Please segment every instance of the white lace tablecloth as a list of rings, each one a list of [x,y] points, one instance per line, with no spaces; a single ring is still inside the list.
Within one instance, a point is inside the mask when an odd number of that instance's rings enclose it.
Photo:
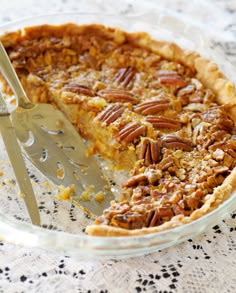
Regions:
[[[72,258],[39,250],[22,247],[0,241],[0,293],[11,292],[101,292],[155,292],[159,293],[170,292],[203,293],[236,292],[236,211],[203,235],[173,247],[141,257],[119,260],[79,261]],[[236,0],[230,0],[187,1],[181,0],[137,1],[127,0],[123,6],[117,1],[101,1],[71,0],[45,0],[41,1],[25,0],[18,1],[0,0],[0,24],[24,17],[52,12],[79,11],[93,11],[113,12],[125,14],[147,10],[155,12],[156,5],[173,10],[179,16],[187,19],[204,30],[208,30],[210,35],[214,40],[215,46],[223,49],[232,63],[236,66]]]

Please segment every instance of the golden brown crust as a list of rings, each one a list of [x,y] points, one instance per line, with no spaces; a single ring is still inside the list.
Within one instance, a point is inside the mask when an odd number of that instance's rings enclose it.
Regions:
[[[84,40],[94,36],[102,39],[119,49],[126,50],[125,46],[145,52],[144,56],[149,54],[153,54],[163,59],[174,63],[174,71],[168,67],[169,74],[157,73],[155,78],[178,86],[182,88],[189,84],[192,77],[200,81],[206,89],[210,89],[215,94],[217,105],[227,105],[225,109],[232,120],[236,123],[236,93],[234,84],[226,78],[215,63],[202,57],[195,52],[184,50],[174,43],[152,40],[147,33],[126,33],[116,28],[106,28],[101,25],[93,25],[79,26],[72,24],[68,24],[61,26],[43,25],[8,34],[0,38],[9,52],[19,71],[21,80],[27,92],[33,101],[38,102],[53,101],[64,111],[85,137],[93,141],[91,153],[98,152],[109,158],[113,158],[116,162],[124,167],[132,168],[141,149],[140,170],[132,170],[135,176],[126,183],[125,188],[133,188],[132,184],[146,184],[149,179],[141,170],[154,163],[158,165],[162,155],[160,149],[167,146],[171,148],[181,145],[184,151],[191,151],[193,146],[184,135],[178,139],[178,135],[181,130],[181,123],[176,119],[180,117],[181,107],[186,105],[184,100],[182,106],[173,96],[173,92],[169,91],[165,97],[158,96],[157,104],[153,105],[153,98],[143,93],[140,87],[133,91],[125,89],[135,75],[137,69],[146,67],[140,61],[136,68],[122,68],[115,76],[117,81],[110,80],[110,84],[114,87],[116,81],[122,82],[124,85],[116,84],[120,92],[111,93],[111,89],[95,88],[68,83],[68,79],[73,81],[80,76],[71,77],[67,70],[72,65],[76,65],[77,60],[73,59],[79,47],[70,47],[73,37],[82,35]],[[236,170],[234,167],[221,185],[217,183],[212,192],[204,195],[203,204],[188,214],[175,215],[169,220],[154,227],[130,230],[118,227],[101,224],[88,226],[86,232],[91,235],[102,236],[132,236],[158,232],[176,227],[196,220],[221,205],[231,194],[236,188]],[[62,50],[63,54],[68,51],[69,57],[65,55],[65,64],[59,59],[58,67],[63,69],[58,72],[54,72],[56,66],[52,69],[52,56],[46,52],[52,44],[47,47],[47,42],[37,57],[44,66],[48,67],[51,79],[46,75],[41,77],[34,74],[39,69],[39,65],[34,63],[30,55],[33,51],[27,52],[27,45],[22,49],[26,49],[27,65],[21,64],[22,53],[17,55],[17,49],[23,41],[40,40],[40,37],[51,40],[58,38],[62,40],[57,49]],[[165,117],[159,117],[154,110],[168,108],[169,104],[177,111],[161,112]],[[181,76],[176,71],[179,66],[190,71]],[[207,109],[206,105],[198,105],[197,113],[202,113]],[[108,109],[110,104],[115,104],[116,110],[115,115]],[[231,125],[228,118],[223,122],[223,130]],[[155,126],[164,127],[169,128],[166,133],[161,130],[156,131]],[[175,134],[163,139],[160,135],[175,131]],[[90,125],[91,121],[96,126],[97,132],[85,125]],[[86,68],[95,66],[91,57]],[[111,76],[121,67],[122,62],[112,71]],[[120,108],[119,103],[125,103],[126,110]],[[100,75],[95,71],[95,78],[101,79]],[[190,131],[191,125],[187,125],[185,131]],[[136,92],[144,94],[141,98],[137,96]],[[209,121],[204,121],[205,124],[210,125]],[[201,154],[200,160],[206,158]],[[219,182],[224,176],[220,174]],[[215,155],[222,156],[221,152]],[[148,136],[146,140],[141,137]],[[118,54],[117,57],[125,57]],[[95,91],[97,96],[93,97]],[[187,112],[193,111],[189,108]],[[141,145],[137,146],[140,140]],[[57,84],[53,82],[57,79]],[[227,130],[224,135],[228,135]],[[172,168],[172,172],[177,171]]]
[[[104,225],[90,225],[86,228],[86,232],[90,235],[97,236],[103,236],[107,237],[116,236],[134,236],[155,233],[171,229],[191,222],[198,219],[203,216],[207,214],[213,210],[219,207],[232,193],[236,188],[236,167],[222,185],[216,188],[213,194],[210,195],[203,206],[199,209],[193,212],[190,216],[186,217],[182,215],[175,216],[169,221],[159,226],[155,227],[130,230]]]

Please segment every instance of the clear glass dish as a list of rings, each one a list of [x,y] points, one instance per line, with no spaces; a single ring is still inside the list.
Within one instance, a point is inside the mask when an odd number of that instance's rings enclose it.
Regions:
[[[218,222],[236,208],[236,192],[218,208],[205,216],[189,224],[159,233],[132,237],[93,237],[85,235],[83,230],[90,222],[77,208],[71,208],[70,202],[56,201],[54,197],[54,187],[44,183],[46,179],[28,162],[27,163],[38,201],[43,227],[32,226],[29,222],[23,201],[17,197],[17,187],[12,179],[14,177],[5,152],[3,150],[0,154],[0,170],[3,174],[0,178],[1,185],[0,192],[0,239],[13,243],[30,247],[39,248],[80,258],[120,258],[141,255],[175,245],[201,233]],[[70,22],[81,24],[99,23],[109,26],[114,26],[130,32],[139,31],[147,32],[155,39],[175,42],[185,49],[195,50],[202,55],[216,61],[224,73],[233,81],[234,68],[226,61],[224,56],[211,49],[211,41],[201,34],[198,29],[193,27],[189,24],[180,20],[166,12],[156,12],[147,14],[125,17],[114,15],[107,15],[83,13],[79,14],[60,14],[37,17],[8,24],[0,27],[0,35],[10,31],[14,31],[29,26],[44,24],[60,24]],[[0,148],[4,148],[0,139]]]

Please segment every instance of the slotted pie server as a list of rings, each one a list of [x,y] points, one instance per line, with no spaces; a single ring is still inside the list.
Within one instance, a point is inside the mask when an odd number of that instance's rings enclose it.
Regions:
[[[75,128],[67,119],[63,113],[56,109],[53,105],[44,103],[34,104],[28,98],[20,82],[3,46],[0,41],[0,69],[13,91],[18,101],[18,107],[11,114],[17,137],[21,143],[24,150],[27,156],[34,165],[50,180],[57,185],[62,185],[65,187],[75,186],[75,193],[73,198],[81,207],[95,215],[100,215],[105,208],[109,206],[110,201],[115,198],[110,190],[96,159],[92,156],[86,157],[86,146],[82,139]],[[82,193],[86,194],[87,189],[89,192],[88,200],[83,200],[87,196],[81,197]],[[104,200],[98,200],[97,194],[104,194]],[[89,193],[93,190],[92,194]]]

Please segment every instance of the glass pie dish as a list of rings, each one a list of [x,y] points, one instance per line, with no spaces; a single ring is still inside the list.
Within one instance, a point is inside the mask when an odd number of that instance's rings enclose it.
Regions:
[[[124,237],[94,237],[84,234],[84,228],[92,222],[80,210],[74,207],[68,202],[59,201],[55,199],[56,187],[47,182],[46,178],[41,174],[27,161],[29,172],[33,182],[42,220],[42,228],[29,224],[22,200],[17,197],[17,187],[13,178],[12,171],[7,161],[6,155],[3,151],[0,156],[2,174],[1,178],[0,199],[0,239],[25,246],[39,248],[81,258],[87,257],[108,258],[120,258],[140,255],[168,247],[184,241],[201,233],[216,223],[236,208],[236,194],[234,193],[222,204],[210,213],[191,223],[162,232],[136,236]],[[154,39],[175,42],[184,49],[193,50],[205,57],[215,61],[228,78],[232,79],[234,71],[231,65],[226,62],[224,56],[215,52],[212,48],[210,40],[206,39],[196,28],[179,20],[166,12],[126,17],[111,15],[91,14],[87,13],[50,15],[24,20],[0,27],[0,35],[26,27],[43,24],[61,24],[69,22],[79,24],[101,24],[111,27],[116,27],[129,32],[148,32]]]

